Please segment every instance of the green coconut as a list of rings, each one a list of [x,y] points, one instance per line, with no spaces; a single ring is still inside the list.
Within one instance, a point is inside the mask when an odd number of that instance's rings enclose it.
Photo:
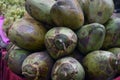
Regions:
[[[50,11],[52,7],[55,2],[55,0],[26,0],[25,3],[25,8],[28,13],[35,19],[44,23],[48,24],[53,25],[53,22],[50,15]]]
[[[88,22],[89,23],[94,23],[94,22],[98,23],[103,24],[109,20],[109,19],[112,15],[114,10],[114,5],[113,0],[108,0],[110,1],[106,0],[84,0],[84,10],[86,19]]]
[[[106,28],[102,25],[98,23],[90,23],[92,24],[88,24],[83,26],[76,32],[78,37],[78,46],[77,46],[80,52],[84,54],[85,55],[92,51],[97,50],[101,48],[105,37],[105,31],[106,33],[105,29]]]
[[[116,60],[116,56],[112,53],[108,51],[96,50],[98,51],[94,51],[90,53],[86,56],[85,57],[83,60],[83,65],[86,72],[87,76],[89,80],[113,80],[111,79],[116,73],[116,72],[113,67],[116,66],[112,64],[114,64]]]
[[[45,44],[48,51],[52,58],[57,59],[68,55],[72,53],[74,50],[77,44],[77,37],[75,33],[70,29],[65,27],[55,27],[51,29],[46,33],[45,38]]]
[[[42,51],[44,52],[37,52],[33,53],[27,57],[24,61],[22,65],[22,74],[29,80],[50,80],[51,77],[50,77],[53,64],[53,61],[46,51]]]
[[[108,51],[112,52],[117,58],[115,65],[117,65],[113,68],[115,68],[118,74],[120,74],[120,48],[110,48]]]
[[[22,75],[22,64],[25,59],[25,58],[31,53],[27,51],[22,49],[14,49],[9,53],[8,60],[8,66],[12,72],[16,73],[14,74]]]
[[[44,45],[44,39],[46,32],[46,30],[42,24],[38,22],[31,18],[23,18],[21,19],[20,19],[15,22],[14,23],[9,30],[8,35],[9,38],[11,42],[12,42],[19,47],[30,51],[38,51],[43,50],[45,46]]]
[[[79,6],[79,2],[76,0],[57,0],[55,4],[53,5],[51,10],[50,13],[51,16],[54,22],[57,26],[63,26],[68,27],[75,30],[80,28],[84,23],[84,15],[80,5]]]
[[[120,18],[112,18],[105,24],[106,30],[105,40],[104,40],[102,48],[107,49],[115,47],[120,47]]]
[[[53,67],[52,72],[51,76],[52,74],[52,80],[84,80],[85,74],[84,68],[82,66],[75,58],[69,57],[64,57],[66,58],[62,58],[58,60],[57,60]]]

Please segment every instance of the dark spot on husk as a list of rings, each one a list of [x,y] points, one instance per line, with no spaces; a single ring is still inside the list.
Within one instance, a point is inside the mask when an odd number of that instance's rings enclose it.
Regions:
[[[57,4],[58,6],[63,5],[66,3],[62,1],[58,1]]]
[[[111,69],[109,65],[107,65],[106,70],[105,70],[107,74],[112,74],[113,73],[112,68]]]
[[[112,33],[108,32],[112,29],[110,28],[111,29],[107,29],[107,33],[109,34],[113,34],[112,40],[112,44],[110,45],[114,45],[110,47],[118,46],[117,43],[119,39],[120,35],[120,26],[119,28],[120,23],[116,23],[117,27],[114,32],[115,33]]]
[[[16,44],[17,44],[17,41],[13,40],[13,43]]]
[[[74,60],[69,60],[70,63],[76,63],[76,61]]]
[[[61,29],[63,29],[61,27],[57,27],[55,30],[55,34],[59,34]]]
[[[98,16],[102,16],[102,12],[98,12]]]
[[[72,44],[74,43],[74,44],[76,43],[71,40],[68,40],[66,44],[67,48],[68,47]]]
[[[39,69],[40,77],[45,78],[47,75],[48,70],[48,66],[43,65],[45,66],[40,68]]]
[[[77,70],[76,72],[72,72],[71,75],[75,75],[79,72]]]
[[[95,21],[93,20],[95,19],[90,19],[89,21],[90,23]]]
[[[83,47],[87,48],[89,41],[89,37],[84,37],[86,38],[79,38],[79,42]]]
[[[99,68],[102,70],[106,69],[105,68],[105,66],[100,66]]]
[[[76,36],[74,35],[72,35],[72,39],[76,39]],[[71,34],[72,34],[72,33],[71,32]]]
[[[91,0],[89,1],[93,1],[95,0]]]
[[[40,5],[45,6],[45,4],[41,3],[39,3]]]
[[[105,61],[104,60],[101,55],[101,58],[98,58],[99,64],[107,65],[106,64],[108,63]],[[100,59],[101,59],[101,60],[100,61]]]
[[[90,32],[89,30],[89,35],[91,35],[94,31],[98,29],[99,28],[94,25],[92,25]]]
[[[39,63],[37,62],[33,63],[36,65],[39,65]]]
[[[24,37],[25,42],[26,41],[33,42],[37,41],[33,38],[31,37],[26,37],[28,36]]]
[[[113,36],[112,40],[112,44],[118,46],[116,43],[117,43],[120,37],[120,31],[116,30],[116,31]],[[113,47],[114,47],[114,46],[113,45]]]

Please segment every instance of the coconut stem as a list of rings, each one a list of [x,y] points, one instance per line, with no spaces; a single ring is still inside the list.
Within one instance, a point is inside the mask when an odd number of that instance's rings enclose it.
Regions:
[[[55,42],[55,46],[60,50],[66,50],[66,46],[63,40],[61,39],[56,39]]]

